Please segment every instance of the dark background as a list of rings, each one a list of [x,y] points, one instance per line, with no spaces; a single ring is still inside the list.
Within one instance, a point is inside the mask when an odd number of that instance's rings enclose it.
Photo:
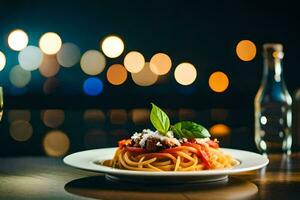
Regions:
[[[289,1],[162,1],[56,1],[21,1],[1,1],[0,12],[0,49],[6,54],[7,62],[5,69],[0,72],[0,85],[4,87],[5,112],[0,125],[0,155],[44,155],[42,141],[45,133],[52,129],[45,126],[41,120],[40,113],[43,109],[56,108],[65,109],[65,122],[58,128],[67,133],[72,145],[69,152],[105,146],[114,146],[117,140],[145,127],[152,127],[148,123],[138,126],[130,120],[130,110],[136,108],[150,108],[150,102],[154,102],[163,108],[168,109],[174,114],[172,120],[190,118],[209,127],[217,123],[224,123],[232,129],[229,137],[220,139],[224,146],[251,150],[255,150],[253,139],[253,101],[262,77],[262,66],[261,45],[267,42],[279,42],[283,44],[285,54],[283,71],[287,86],[292,96],[300,86],[299,75],[299,14],[296,3]],[[109,84],[105,77],[106,70],[98,76],[104,81],[104,92],[96,97],[86,96],[82,90],[83,81],[89,76],[82,73],[78,64],[70,70],[62,68],[56,77],[60,84],[56,92],[51,95],[45,95],[41,89],[45,80],[36,70],[32,74],[33,78],[22,95],[12,95],[8,76],[10,68],[18,63],[17,53],[8,48],[7,37],[10,31],[17,28],[23,29],[30,36],[29,45],[38,45],[39,36],[48,31],[58,32],[64,42],[73,42],[79,46],[82,52],[91,49],[99,49],[99,41],[109,34],[118,34],[125,42],[125,52],[116,59],[108,59],[108,64],[121,63],[126,53],[134,49],[142,52],[146,60],[150,60],[151,56],[157,52],[165,52],[171,57],[173,64],[171,71],[162,83],[149,87],[141,87],[134,84],[130,77],[123,85],[117,87]],[[33,129],[33,136],[25,142],[16,142],[10,136],[7,114],[10,109],[26,109],[31,111],[31,122]],[[86,123],[81,117],[87,108],[101,109],[108,117],[111,109],[122,108],[128,113],[128,120],[123,124],[116,125],[107,120],[103,123]],[[198,75],[196,81],[190,86],[183,87],[176,83],[173,76],[175,65],[185,61],[191,62],[196,66]],[[257,55],[254,60],[247,62],[240,61],[234,52],[238,41],[248,38],[257,45]],[[223,93],[214,93],[207,84],[210,73],[220,70],[228,75],[230,82],[229,88]],[[91,129],[102,133],[91,142],[86,142],[86,132]],[[179,115],[180,109],[186,109],[195,114],[183,117]],[[227,113],[225,118],[214,117],[214,112]],[[119,134],[111,134],[115,130],[119,130]]]

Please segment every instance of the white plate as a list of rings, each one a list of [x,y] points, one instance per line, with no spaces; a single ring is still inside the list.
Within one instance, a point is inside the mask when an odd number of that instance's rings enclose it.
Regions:
[[[97,164],[95,164],[105,160],[112,159],[115,152],[116,148],[104,148],[98,149],[90,150],[74,153],[65,157],[63,161],[68,165],[79,169],[102,173],[104,173],[106,177],[111,180],[119,180],[135,182],[148,182],[171,183],[203,182],[207,182],[216,181],[227,179],[228,175],[237,173],[259,169],[265,166],[269,163],[268,159],[262,155],[247,151],[223,148],[221,149],[227,154],[233,155],[231,156],[240,162],[237,166],[228,169],[212,170],[195,171],[181,172],[157,172],[135,171],[113,168]]]

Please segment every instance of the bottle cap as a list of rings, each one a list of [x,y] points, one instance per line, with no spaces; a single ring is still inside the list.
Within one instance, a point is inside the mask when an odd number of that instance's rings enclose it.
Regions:
[[[268,50],[273,49],[271,50],[282,52],[283,50],[283,45],[279,43],[265,43],[267,44],[263,44],[263,48],[264,50]]]
[[[264,55],[266,57],[278,59],[283,59],[284,55],[283,50],[283,45],[279,43],[267,43],[263,45]]]

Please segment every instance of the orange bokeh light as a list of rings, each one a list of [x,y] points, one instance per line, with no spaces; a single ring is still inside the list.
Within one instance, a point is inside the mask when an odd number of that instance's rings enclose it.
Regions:
[[[248,40],[243,40],[239,42],[236,47],[236,53],[239,58],[244,61],[249,61],[253,60],[256,55],[256,47],[254,43],[252,41]]]
[[[106,75],[107,76],[107,80],[113,85],[120,85],[126,81],[127,77],[127,71],[123,65],[119,64],[114,64],[109,67],[109,68]]]
[[[228,125],[222,124],[216,124],[212,126],[209,130],[209,131],[212,135],[213,136],[225,136],[229,134],[230,134],[231,130],[230,127],[226,126]]]
[[[39,67],[39,70],[42,76],[43,75],[45,77],[50,77],[55,76],[58,72],[60,68],[60,66],[56,58],[56,55],[50,55],[44,54],[42,63],[41,64]]]
[[[170,70],[172,65],[172,62],[169,56],[163,53],[157,53],[151,58],[150,63],[150,68],[152,72],[158,75],[163,75],[167,74]]]
[[[226,74],[222,72],[218,71],[213,73],[212,73],[209,78],[209,85],[212,90],[216,92],[223,92],[228,88],[229,84],[229,80]]]

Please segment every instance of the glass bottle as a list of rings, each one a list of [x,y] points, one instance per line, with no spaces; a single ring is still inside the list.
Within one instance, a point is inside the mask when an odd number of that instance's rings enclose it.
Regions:
[[[3,112],[3,89],[0,85],[0,123],[2,118]]]
[[[282,44],[264,44],[263,48],[264,66],[262,82],[255,98],[255,142],[258,149],[261,153],[285,153],[290,154],[292,142],[291,130],[292,122],[292,99],[286,87],[283,76],[282,70],[283,48]]]

